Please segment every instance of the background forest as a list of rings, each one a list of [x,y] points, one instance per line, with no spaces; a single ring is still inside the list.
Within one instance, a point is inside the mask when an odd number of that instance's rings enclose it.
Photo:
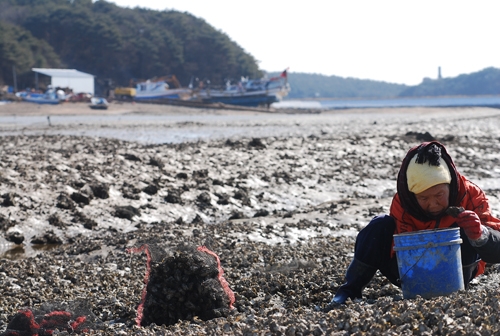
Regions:
[[[221,83],[225,80],[242,76],[258,77],[262,75],[254,58],[235,43],[225,34],[215,29],[203,20],[186,13],[171,11],[162,11],[122,8],[106,1],[76,0],[0,0],[0,82],[13,83],[13,65],[19,77],[19,87],[29,86],[32,75],[29,70],[34,67],[63,67],[72,68],[92,74],[100,81],[112,80],[116,85],[127,85],[131,79],[144,79],[175,74],[183,85],[187,85],[193,75],[201,80],[209,79],[213,83]]]
[[[17,75],[17,86],[19,90],[34,86],[34,75],[31,68],[70,68],[93,74],[96,79],[96,92],[102,92],[111,87],[128,85],[131,79],[147,79],[174,74],[185,87],[193,80],[209,81],[214,85],[221,85],[228,80],[237,80],[243,77],[258,78],[265,75],[276,77],[280,72],[266,74],[264,70],[259,68],[257,60],[221,31],[217,30],[205,21],[186,12],[123,8],[103,0],[93,2],[89,0],[0,0],[0,85],[14,85],[14,68]],[[292,88],[288,98],[372,98],[406,96],[483,95],[500,95],[500,69],[488,68],[476,73],[441,79],[424,79],[421,84],[414,86],[334,76],[289,72],[289,81]],[[284,61],[284,69],[288,64]]]

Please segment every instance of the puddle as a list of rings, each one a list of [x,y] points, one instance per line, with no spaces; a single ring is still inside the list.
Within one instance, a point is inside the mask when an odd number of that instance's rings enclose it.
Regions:
[[[30,245],[14,245],[9,249],[0,247],[0,259],[18,260],[26,258],[35,256],[41,252],[53,250],[62,245],[58,244],[34,244]]]

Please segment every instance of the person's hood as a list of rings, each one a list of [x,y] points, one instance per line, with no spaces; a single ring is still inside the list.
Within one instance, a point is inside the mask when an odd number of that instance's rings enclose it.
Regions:
[[[422,210],[417,201],[414,193],[410,192],[408,188],[407,177],[407,169],[411,159],[415,156],[420,149],[427,147],[433,144],[437,145],[441,150],[441,156],[443,160],[447,165],[451,176],[449,202],[449,206],[455,206],[459,204],[464,195],[465,190],[460,176],[453,161],[444,146],[437,141],[433,141],[423,143],[409,150],[404,159],[398,174],[397,183],[397,190],[402,207],[412,216],[421,221],[428,221],[434,218],[429,217],[426,212]]]

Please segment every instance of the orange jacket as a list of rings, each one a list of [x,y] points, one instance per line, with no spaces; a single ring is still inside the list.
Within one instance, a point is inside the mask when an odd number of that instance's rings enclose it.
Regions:
[[[465,192],[462,198],[456,206],[460,206],[467,210],[471,210],[477,213],[482,223],[482,224],[495,230],[500,231],[500,219],[492,216],[487,198],[482,190],[476,185],[468,180],[463,176],[458,176]],[[438,219],[423,221],[417,219],[404,210],[399,199],[399,194],[396,194],[393,199],[390,210],[390,214],[396,221],[396,234],[407,232],[439,228],[446,228],[452,226],[455,222],[455,218],[445,215]]]

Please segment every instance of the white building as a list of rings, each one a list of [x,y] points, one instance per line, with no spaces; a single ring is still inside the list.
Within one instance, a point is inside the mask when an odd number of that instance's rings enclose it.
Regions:
[[[52,87],[71,88],[75,94],[80,93],[90,93],[93,97],[94,93],[94,76],[90,74],[78,71],[74,69],[60,69],[38,68],[33,68],[32,71],[34,71],[36,76],[37,83],[38,85],[38,73],[51,77],[51,83]]]

